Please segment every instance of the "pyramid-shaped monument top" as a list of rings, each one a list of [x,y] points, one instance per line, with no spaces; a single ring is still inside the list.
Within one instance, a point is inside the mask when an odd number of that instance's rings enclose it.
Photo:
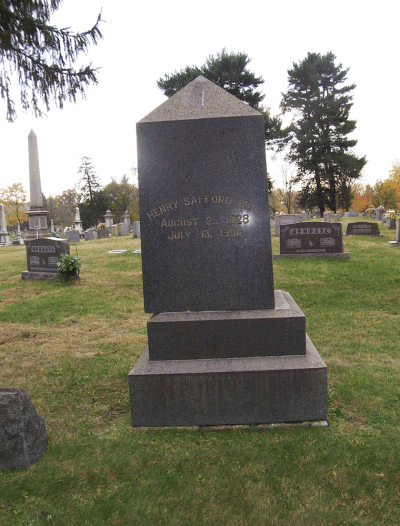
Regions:
[[[151,122],[188,120],[197,119],[262,115],[260,113],[247,104],[243,102],[203,76],[199,76],[187,85],[141,120],[140,123]]]

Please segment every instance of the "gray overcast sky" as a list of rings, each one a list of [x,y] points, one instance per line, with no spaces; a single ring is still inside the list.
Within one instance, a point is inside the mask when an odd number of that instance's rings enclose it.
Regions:
[[[378,179],[386,179],[394,159],[400,158],[398,124],[400,120],[399,87],[400,73],[399,62],[398,23],[400,8],[393,0],[376,3],[353,0],[326,2],[319,0],[299,0],[253,2],[246,5],[230,2],[204,0],[198,3],[185,1],[153,2],[117,0],[66,0],[51,22],[61,27],[69,26],[75,31],[88,29],[93,25],[101,8],[104,21],[101,27],[104,38],[97,47],[92,47],[85,60],[100,68],[98,85],[87,90],[87,99],[65,104],[64,110],[52,109],[45,118],[39,119],[19,111],[17,121],[12,124],[5,122],[5,103],[0,98],[0,188],[19,182],[29,190],[28,151],[28,134],[33,128],[38,139],[42,191],[47,195],[55,195],[75,186],[80,159],[84,156],[91,157],[93,165],[103,184],[130,174],[131,167],[136,164],[135,123],[167,99],[155,85],[158,78],[188,65],[202,65],[209,54],[215,54],[224,47],[230,52],[245,51],[252,59],[250,69],[264,78],[265,104],[271,107],[272,113],[278,113],[281,93],[287,89],[287,70],[310,52],[333,52],[344,68],[350,68],[347,84],[356,83],[350,117],[358,122],[354,137],[358,142],[356,153],[367,157],[368,163],[364,171],[364,181],[372,184]],[[273,162],[271,153],[267,152],[268,170],[279,187],[281,159]]]

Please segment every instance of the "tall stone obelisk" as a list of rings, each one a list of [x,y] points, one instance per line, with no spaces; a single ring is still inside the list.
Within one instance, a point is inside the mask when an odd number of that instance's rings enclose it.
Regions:
[[[29,169],[30,183],[30,209],[27,213],[29,217],[29,229],[24,239],[27,240],[33,239],[39,237],[46,237],[50,235],[47,224],[47,212],[43,206],[43,200],[41,187],[38,152],[37,137],[32,129],[28,136]]]

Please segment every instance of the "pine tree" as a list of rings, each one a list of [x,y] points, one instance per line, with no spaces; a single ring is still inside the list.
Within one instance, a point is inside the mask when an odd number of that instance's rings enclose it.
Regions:
[[[224,49],[215,56],[210,55],[203,66],[199,67],[195,66],[187,66],[179,71],[169,75],[165,75],[156,82],[158,86],[169,98],[183,87],[200,75],[202,75],[241,100],[248,103],[255,108],[259,106],[265,95],[255,89],[265,81],[260,77],[256,77],[247,67],[251,60],[246,53],[228,53]]]
[[[351,151],[358,141],[346,137],[356,129],[356,121],[349,119],[349,113],[352,106],[352,93],[356,85],[342,86],[347,78],[348,69],[343,69],[342,64],[336,65],[334,53],[329,52],[325,55],[310,52],[305,59],[288,71],[289,90],[283,95],[281,106],[284,112],[295,111],[295,118],[290,128],[288,160],[297,165],[296,181],[303,183],[302,195],[299,200],[309,207],[313,204],[323,212],[326,206],[336,212],[336,192],[340,193],[340,201],[347,204],[349,199],[348,182],[359,177],[366,162],[365,157],[360,158]]]
[[[91,158],[84,156],[82,158],[78,173],[80,177],[76,186],[76,189],[79,202],[80,215],[84,229],[95,226],[102,221],[108,207],[109,203],[108,199],[103,191],[97,175],[92,164]]]
[[[77,184],[77,192],[80,198],[80,202],[87,201],[94,202],[95,194],[102,189],[96,173],[92,164],[91,158],[83,155],[81,162],[78,172],[80,176],[79,180]]]
[[[187,66],[174,74],[165,75],[157,81],[157,85],[168,98],[172,96],[198,76],[202,75],[263,114],[266,136],[267,144],[278,143],[286,133],[281,129],[281,119],[276,116],[271,116],[269,108],[261,105],[265,95],[257,89],[264,81],[262,77],[258,77],[247,68],[251,60],[247,54],[242,52],[234,53],[229,53],[223,48],[216,56],[210,55],[203,66]]]
[[[12,93],[12,77],[15,76],[20,88],[20,98],[23,111],[32,108],[36,117],[43,114],[41,104],[49,111],[51,99],[61,109],[67,100],[75,102],[78,94],[85,96],[85,90],[89,85],[97,83],[97,70],[88,65],[77,70],[73,68],[73,64],[82,53],[86,54],[91,43],[96,45],[102,37],[99,27],[101,13],[95,24],[89,31],[74,34],[69,28],[60,29],[49,24],[51,15],[59,8],[62,0],[0,0],[0,97],[6,101],[8,122],[13,122],[16,118],[15,104]]]

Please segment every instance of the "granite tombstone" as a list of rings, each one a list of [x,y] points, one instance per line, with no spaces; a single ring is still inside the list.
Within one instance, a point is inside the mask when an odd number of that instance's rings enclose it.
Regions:
[[[305,332],[305,317],[288,292],[274,291],[273,278],[263,120],[262,115],[203,77],[198,77],[137,124],[139,189],[141,221],[143,283],[145,311],[154,313],[147,324],[149,345],[129,374],[132,426],[168,426],[244,424],[325,420],[327,412],[326,367]]]
[[[348,223],[346,231],[346,235],[363,236],[374,236],[383,237],[380,233],[379,227],[377,223],[365,221],[360,221],[358,222]]]
[[[319,222],[309,222],[306,224],[298,223],[281,227],[280,244],[280,255],[274,255],[274,259],[285,258],[305,257],[314,258],[318,257],[339,258],[350,258],[349,253],[343,253],[342,225],[340,223],[336,224],[326,224]]]
[[[80,232],[77,230],[72,229],[74,230],[65,231],[66,239],[70,242],[80,242]]]
[[[68,241],[57,238],[52,238],[41,238],[29,240],[26,243],[28,270],[21,273],[22,279],[54,280],[58,278],[58,262],[61,255],[70,253],[70,250]]]
[[[143,285],[145,311],[152,313],[171,311],[206,311],[244,309],[268,309],[274,307],[273,281],[269,221],[268,190],[265,180],[258,174],[265,172],[265,146],[257,141],[263,126],[258,112],[203,78],[194,81],[143,119],[137,124],[140,219],[142,243]],[[187,100],[200,99],[200,107],[188,106]]]
[[[110,236],[110,230],[107,228],[101,228],[96,230],[97,235],[97,239],[102,239],[111,237]]]
[[[86,241],[88,241],[92,240],[97,239],[97,234],[96,230],[92,229],[91,229],[84,231],[84,237]]]

